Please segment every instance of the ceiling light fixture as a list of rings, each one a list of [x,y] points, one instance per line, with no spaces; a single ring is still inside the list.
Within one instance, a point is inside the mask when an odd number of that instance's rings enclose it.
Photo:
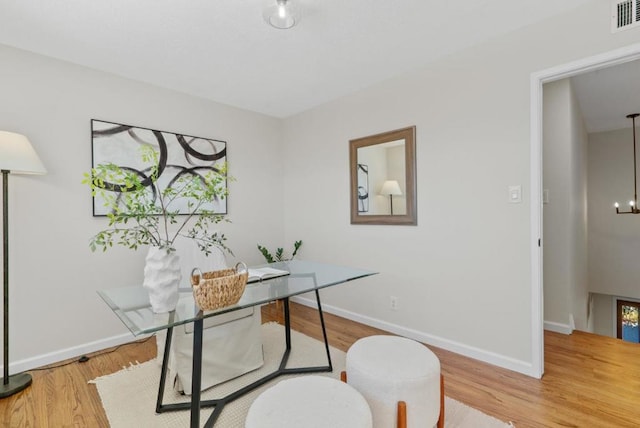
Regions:
[[[638,208],[637,191],[636,164],[636,141],[635,118],[640,116],[640,113],[634,113],[626,116],[627,118],[631,118],[633,123],[632,127],[633,133],[633,152],[634,174],[634,198],[628,202],[629,206],[629,211],[620,211],[618,202],[615,202],[614,206],[617,214],[640,214],[640,208]]]
[[[300,12],[298,7],[294,4],[293,0],[276,0],[275,4],[270,6],[265,9],[263,15],[266,22],[273,27],[279,29],[289,29],[296,25],[300,19]]]

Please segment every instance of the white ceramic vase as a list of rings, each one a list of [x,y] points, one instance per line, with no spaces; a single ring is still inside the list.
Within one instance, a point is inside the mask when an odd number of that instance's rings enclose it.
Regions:
[[[147,289],[152,310],[156,313],[165,313],[175,309],[178,299],[178,290],[181,279],[180,259],[176,251],[168,252],[168,250],[153,246],[149,248],[145,261],[143,287]]]

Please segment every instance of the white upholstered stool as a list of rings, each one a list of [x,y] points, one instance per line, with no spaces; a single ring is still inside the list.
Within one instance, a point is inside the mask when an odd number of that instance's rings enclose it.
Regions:
[[[336,379],[322,376],[303,376],[284,380],[263,392],[253,402],[248,412],[244,428],[372,428],[372,417],[368,404],[361,394],[352,387]]]
[[[396,336],[380,336],[366,337],[357,341],[349,348],[346,358],[346,381],[364,396],[371,408],[374,428],[417,428],[438,426],[444,428],[444,404],[443,387],[439,360],[428,348],[416,341]]]

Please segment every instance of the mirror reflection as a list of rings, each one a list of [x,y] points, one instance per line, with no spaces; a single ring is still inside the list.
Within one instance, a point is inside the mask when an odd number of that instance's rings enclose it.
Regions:
[[[416,224],[415,205],[415,126],[357,139],[350,141],[351,193],[351,223],[382,224]]]
[[[401,139],[396,141],[363,147],[357,149],[358,187],[358,215],[406,215],[405,155],[405,140]]]

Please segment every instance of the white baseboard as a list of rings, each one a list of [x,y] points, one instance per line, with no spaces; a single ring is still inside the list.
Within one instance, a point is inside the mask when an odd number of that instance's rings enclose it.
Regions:
[[[574,329],[568,324],[563,324],[555,322],[548,321],[544,321],[544,329],[550,331],[568,335],[572,334],[572,333]]]
[[[505,356],[428,334],[348,311],[334,306],[323,304],[323,311],[354,321],[393,333],[494,365],[535,377],[530,363]],[[143,339],[145,336],[135,337],[128,333],[115,336],[57,351],[10,363],[10,374],[18,373],[105,349],[138,340]],[[544,321],[544,329],[564,334],[572,334],[570,325]],[[313,308],[317,308],[316,300],[297,296],[290,299],[293,301]],[[0,370],[4,369],[0,365]]]
[[[130,332],[120,335],[68,348],[37,356],[9,363],[9,369],[10,375],[30,370],[36,368],[48,365],[108,348],[119,345],[142,339],[147,336],[134,337]],[[0,369],[3,370],[3,368],[0,364]]]
[[[519,360],[474,347],[470,346],[415,330],[393,324],[342,309],[334,306],[322,304],[323,311],[354,321],[396,334],[405,337],[481,361],[527,375],[533,377],[537,377],[533,369],[533,365],[528,362]],[[317,308],[317,302],[313,299],[297,296],[290,299],[293,301],[310,307]]]

